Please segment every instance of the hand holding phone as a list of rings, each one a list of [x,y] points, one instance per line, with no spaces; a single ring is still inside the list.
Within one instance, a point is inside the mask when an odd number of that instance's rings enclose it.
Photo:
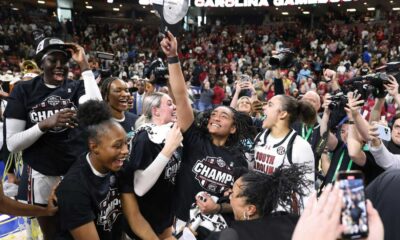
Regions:
[[[391,131],[389,127],[379,124],[377,124],[377,131],[379,134],[379,138],[386,141],[390,141],[391,139]]]
[[[338,175],[337,179],[339,186],[343,193],[343,201],[341,217],[341,222],[344,227],[342,237],[345,239],[358,239],[367,237],[369,232],[368,225],[368,220],[364,187],[363,175],[361,171],[341,171]]]

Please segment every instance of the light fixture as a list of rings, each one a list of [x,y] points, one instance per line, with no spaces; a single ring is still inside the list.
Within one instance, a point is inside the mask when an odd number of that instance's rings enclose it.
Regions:
[[[147,7],[145,6],[141,6],[145,9]]]
[[[107,0],[107,3],[113,3],[113,0]]]
[[[149,11],[154,14],[156,11],[154,10]]]
[[[274,9],[279,10],[279,8],[277,7]]]
[[[121,5],[120,3],[119,7],[123,7],[122,3]]]
[[[367,2],[364,2],[364,5],[367,5]]]
[[[352,8],[351,9],[347,9],[347,12],[356,12],[356,9]]]
[[[14,11],[18,11],[19,9],[15,7],[13,7],[12,10]]]
[[[85,4],[88,5],[88,2],[86,0]]]
[[[393,0],[391,0],[390,3],[393,4]]]
[[[298,8],[299,9],[301,9],[300,5]]]
[[[117,8],[113,8],[113,11],[119,11],[121,9]]]
[[[87,5],[86,8],[88,9],[92,9],[94,8],[90,5]]]
[[[289,13],[287,12],[282,12],[282,15],[289,15]]]
[[[41,0],[38,0],[38,4],[45,4],[45,1]]]
[[[400,7],[396,7],[392,9],[394,10],[392,11],[400,11]]]
[[[374,7],[370,7],[366,9],[369,11],[375,11],[375,8]]]
[[[305,15],[309,15],[311,13],[308,11],[303,11],[304,16]]]
[[[340,3],[336,5],[339,7],[342,5]]]

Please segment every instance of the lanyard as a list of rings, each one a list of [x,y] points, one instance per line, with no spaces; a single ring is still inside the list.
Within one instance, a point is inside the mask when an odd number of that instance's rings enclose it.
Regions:
[[[307,130],[307,134],[305,134],[305,126],[303,123],[302,130],[302,138],[307,141],[308,141],[309,138],[313,130],[313,128],[311,127]]]
[[[345,150],[346,149],[343,149],[341,155],[337,166],[334,174],[332,180],[332,182],[334,182],[336,178],[336,176],[341,166],[343,158],[344,158]],[[348,164],[346,172],[350,171],[350,170],[352,166],[353,162],[350,158],[350,162]]]

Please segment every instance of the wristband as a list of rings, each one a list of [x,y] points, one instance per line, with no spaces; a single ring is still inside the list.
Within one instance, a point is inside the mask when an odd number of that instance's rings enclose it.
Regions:
[[[349,124],[355,124],[355,122],[351,120],[350,120],[346,123]]]
[[[168,64],[172,64],[179,63],[179,59],[178,56],[173,56],[175,57],[168,57],[167,60]]]

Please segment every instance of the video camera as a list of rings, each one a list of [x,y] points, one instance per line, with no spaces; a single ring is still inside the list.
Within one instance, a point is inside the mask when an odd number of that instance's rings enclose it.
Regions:
[[[350,90],[358,89],[362,95],[364,100],[368,97],[371,92],[374,97],[380,98],[386,95],[384,84],[389,83],[389,75],[392,75],[399,83],[400,79],[400,62],[391,62],[380,68],[376,69],[378,72],[361,76],[355,77],[344,81],[345,86],[349,86]]]
[[[157,84],[162,85],[166,85],[168,77],[169,74],[168,69],[164,64],[160,58],[154,60],[149,66],[144,68],[143,75],[145,77],[149,79],[152,74],[154,74],[154,82]]]
[[[335,95],[331,96],[330,101],[331,99],[331,102],[328,107],[329,107],[329,109],[333,111],[333,110],[340,109],[344,109],[344,108],[348,102],[348,97],[342,92],[340,92]]]
[[[293,51],[290,50],[292,49],[287,48],[283,48],[275,54],[270,58],[269,63],[273,69],[281,68],[283,69],[287,69],[292,67],[295,63],[294,59],[295,55]]]

